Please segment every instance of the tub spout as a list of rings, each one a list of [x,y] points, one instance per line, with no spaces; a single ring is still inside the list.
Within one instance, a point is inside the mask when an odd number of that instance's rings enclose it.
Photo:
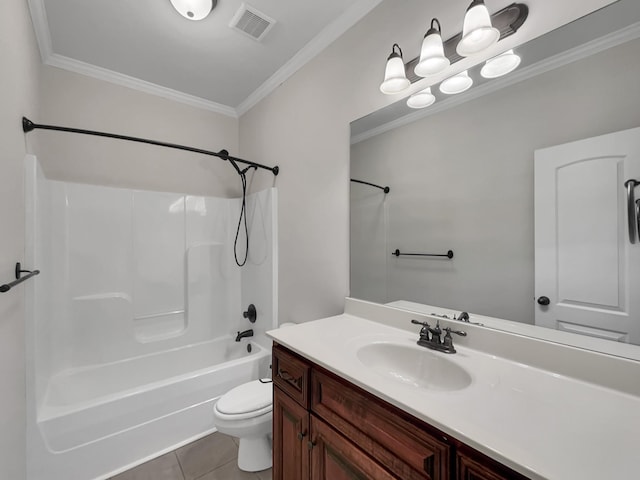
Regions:
[[[254,333],[252,329],[251,329],[241,332],[238,331],[237,335],[235,339],[236,342],[240,342],[241,339],[247,337],[252,337]]]

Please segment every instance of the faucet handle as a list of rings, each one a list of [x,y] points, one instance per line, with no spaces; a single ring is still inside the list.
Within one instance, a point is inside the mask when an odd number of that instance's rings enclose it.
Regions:
[[[421,342],[422,341],[429,341],[429,335],[430,327],[428,323],[426,321],[424,322],[412,319],[411,324],[422,325],[422,327],[419,333]]]
[[[444,327],[446,328],[442,329],[450,335],[452,333],[456,334],[460,336],[467,336],[467,334],[465,331],[457,330],[453,330],[449,327]]]
[[[412,319],[411,322],[413,324],[421,325],[427,327],[429,327],[429,325],[425,320],[424,322]]]

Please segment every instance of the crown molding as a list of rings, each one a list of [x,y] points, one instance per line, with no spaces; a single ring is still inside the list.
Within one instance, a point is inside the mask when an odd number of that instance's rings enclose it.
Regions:
[[[133,89],[198,108],[210,111],[231,117],[238,118],[237,110],[232,107],[214,102],[136,78],[77,60],[57,54],[51,54],[44,63],[51,66],[60,68],[104,81]]]
[[[247,112],[254,106],[271,93],[279,86],[326,48],[379,4],[383,0],[360,0],[334,21],[326,27],[300,50],[276,72],[246,98],[237,108],[238,114],[242,115]]]
[[[52,53],[52,42],[46,14],[46,10],[44,4],[44,0],[28,0],[28,5],[41,57],[43,63],[46,63],[47,60]]]
[[[43,0],[28,0],[29,7],[43,64],[56,67],[154,95],[185,104],[236,118],[245,113],[271,93],[280,85],[328,46],[380,3],[383,0],[360,0],[334,21],[326,27],[300,50],[284,65],[245,99],[237,108],[215,102],[165,87],[130,76],[54,53],[46,12]]]
[[[149,82],[61,55],[53,53],[52,42],[45,8],[43,0],[28,0],[29,7],[36,36],[42,60],[44,64],[87,76],[181,103],[238,119],[238,114],[235,108],[208,100]]]
[[[470,90],[462,95],[449,98],[425,109],[414,112],[361,133],[352,137],[350,143],[353,145],[386,132],[406,125],[449,109],[469,101],[497,91],[503,88],[526,80],[593,55],[635,39],[640,38],[640,21],[619,30],[574,48],[548,58],[535,64],[516,71],[502,78],[490,81]]]

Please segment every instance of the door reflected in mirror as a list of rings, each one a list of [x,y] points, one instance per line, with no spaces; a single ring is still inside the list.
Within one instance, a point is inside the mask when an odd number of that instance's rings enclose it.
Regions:
[[[634,220],[625,180],[640,179],[640,128],[640,105],[640,61],[640,4],[630,0],[623,0],[519,48],[524,64],[495,88],[490,84],[464,94],[466,100],[433,106],[387,125],[373,125],[376,113],[352,123],[351,178],[391,188],[389,193],[362,183],[351,183],[351,297],[382,303],[406,301],[449,309],[531,325],[539,325],[615,342],[640,344],[640,243],[631,244],[628,231]],[[617,29],[604,38],[584,33],[597,22]],[[454,258],[392,255],[395,250],[411,253],[440,254],[452,249]],[[553,59],[545,58],[540,49],[553,44]],[[569,51],[558,51],[559,38],[568,41]],[[379,116],[388,122],[390,109],[403,110],[393,105]],[[528,51],[537,61],[525,65]],[[469,71],[477,79],[481,65]],[[587,44],[575,47],[576,37]]]

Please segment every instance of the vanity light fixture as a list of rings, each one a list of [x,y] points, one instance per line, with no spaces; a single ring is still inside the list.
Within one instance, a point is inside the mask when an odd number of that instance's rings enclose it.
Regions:
[[[385,94],[394,94],[402,92],[410,86],[410,82],[407,78],[401,49],[398,44],[394,44],[392,48],[392,52],[389,56],[386,64],[384,80],[380,86],[380,91]]]
[[[431,105],[436,101],[436,97],[431,93],[431,87],[427,87],[427,88],[415,93],[408,98],[407,103],[408,107],[416,109],[425,108]]]
[[[481,52],[497,42],[514,34],[522,27],[528,17],[529,8],[526,4],[517,2],[507,6],[490,15],[483,0],[472,0],[466,12],[462,31],[443,41],[441,25],[437,18],[432,18],[430,27],[422,39],[420,55],[404,63],[402,51],[398,44],[394,44],[386,64],[384,80],[380,86],[381,92],[385,94],[396,94],[404,92],[411,84],[434,75],[450,76],[440,86],[441,91],[447,94],[461,93],[471,87],[473,83],[467,72],[452,76],[450,72],[442,75],[452,65],[468,56]],[[520,58],[510,50],[487,61],[482,70],[482,76],[486,78],[495,78],[510,72],[519,66]],[[430,99],[426,93],[420,96],[423,92],[419,91],[406,101],[411,108],[423,108],[422,104]]]
[[[439,73],[445,69],[450,65],[450,61],[444,56],[444,48],[441,33],[441,27],[437,18],[433,18],[431,22],[431,27],[424,36],[421,49],[420,59],[414,70],[415,74],[421,77],[425,77]]]
[[[456,48],[456,52],[461,56],[466,57],[483,51],[497,42],[500,38],[500,31],[492,26],[491,18],[488,10],[484,3],[484,0],[473,0],[471,4],[468,8],[464,19],[462,37]]]
[[[193,21],[201,20],[207,17],[212,10],[217,5],[217,0],[170,0],[174,8],[184,17],[190,20],[195,20]]]
[[[511,49],[501,54],[486,61],[485,65],[482,67],[481,72],[482,77],[489,79],[501,77],[515,70],[519,65],[522,59]]]
[[[448,78],[441,83],[440,87],[440,91],[445,94],[449,95],[458,94],[463,92],[467,90],[472,86],[473,82],[467,71],[463,71],[463,72]]]

